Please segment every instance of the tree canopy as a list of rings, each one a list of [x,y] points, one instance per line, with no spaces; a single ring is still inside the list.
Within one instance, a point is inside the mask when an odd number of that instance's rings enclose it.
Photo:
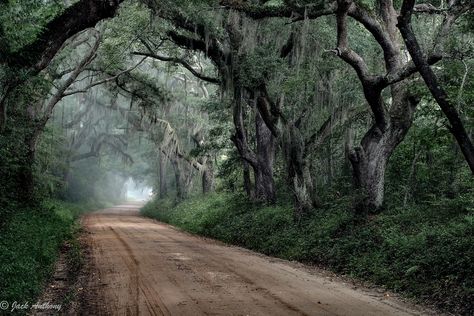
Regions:
[[[64,0],[11,0],[0,3],[0,199],[3,206],[0,216],[7,223],[17,204],[30,203],[52,196],[73,201],[88,199],[116,200],[124,197],[126,183],[131,179],[153,189],[157,196],[183,200],[190,196],[215,192],[240,192],[256,205],[293,204],[293,220],[298,223],[334,201],[349,199],[354,218],[363,221],[393,206],[409,207],[446,198],[454,199],[473,194],[474,140],[474,3],[469,0],[219,0],[174,1],[164,0]]]

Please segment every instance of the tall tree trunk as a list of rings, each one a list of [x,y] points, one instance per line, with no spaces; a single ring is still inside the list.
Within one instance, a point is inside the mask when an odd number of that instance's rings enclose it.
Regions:
[[[273,175],[273,167],[276,149],[276,140],[262,118],[259,112],[257,110],[255,115],[256,131],[256,136],[257,148],[256,152],[257,156],[257,163],[254,167],[255,181],[255,198],[260,201],[270,203],[276,203],[276,198],[275,185]]]
[[[388,139],[382,135],[377,136],[373,127],[365,136],[363,145],[354,149],[349,156],[353,169],[353,177],[356,188],[360,190],[359,194],[362,194],[362,199],[358,203],[357,207],[360,212],[373,212],[381,208],[384,200],[384,180],[387,161],[392,152],[393,148],[389,148],[387,144]]]
[[[293,197],[295,209],[294,210],[294,215],[295,219],[299,220],[304,214],[308,214],[313,209],[319,207],[319,200],[315,193],[309,168],[305,161],[300,162],[290,162],[290,170],[288,170],[289,179],[288,180],[290,189],[291,189]]]
[[[236,146],[240,155],[253,169],[255,182],[253,195],[256,200],[271,204],[276,202],[275,185],[273,175],[273,165],[275,157],[276,145],[276,140],[260,115],[258,110],[255,114],[256,138],[256,151],[254,152],[249,146],[247,139],[247,133],[245,127],[243,118],[242,97],[242,89],[235,80],[234,85],[233,116],[233,120],[236,132],[232,137],[232,140]],[[250,182],[248,178],[248,173],[244,170],[244,185],[246,185],[248,191]]]
[[[288,126],[288,130],[284,133],[282,138],[283,150],[288,176],[287,181],[288,187],[292,193],[294,204],[294,214],[295,220],[299,220],[304,214],[309,213],[311,209],[315,208],[319,205],[319,201],[314,191],[311,175],[309,171],[309,166],[305,158],[305,151],[306,149],[303,137],[298,129],[294,126]]]
[[[393,103],[392,108],[397,109],[402,109],[397,113],[391,113],[390,122],[383,132],[375,123],[364,136],[359,147],[354,148],[349,154],[349,159],[352,165],[354,182],[357,189],[361,190],[362,198],[357,205],[357,209],[363,213],[372,212],[376,212],[380,210],[384,201],[384,187],[386,167],[390,157],[398,145],[404,138],[412,124],[413,120],[413,114],[418,102],[418,100],[410,96],[405,84],[399,84],[392,89]]]
[[[200,167],[196,168],[202,173],[201,177],[202,193],[206,194],[214,191],[214,177],[213,162],[212,158],[210,154],[206,154],[204,157],[200,157],[198,160]],[[195,144],[197,148],[202,148],[205,142],[202,134],[199,130],[198,132],[191,136],[191,137]]]
[[[253,188],[251,179],[249,163],[247,161],[243,160],[242,159],[243,169],[243,181],[244,189],[248,197],[254,198],[253,197]]]
[[[174,158],[172,158],[171,160],[170,158],[174,170],[175,176],[176,196],[177,200],[181,201],[185,199],[186,197],[186,191],[183,177],[178,160]]]
[[[41,131],[40,129],[34,127],[33,131],[27,134],[25,142],[27,146],[27,150],[25,158],[26,159],[21,171],[20,176],[20,184],[23,190],[22,193],[22,198],[26,201],[31,201],[34,197],[35,180],[34,169],[36,157],[36,147]]]
[[[354,0],[338,0],[336,16],[337,26],[337,45],[336,54],[355,70],[363,88],[364,95],[373,115],[374,123],[364,136],[359,147],[350,150],[349,157],[353,170],[354,181],[357,188],[361,190],[363,196],[357,208],[364,212],[379,211],[383,204],[384,194],[384,180],[387,162],[395,149],[405,136],[413,121],[413,113],[418,101],[408,93],[409,76],[415,71],[405,71],[411,65],[405,62],[400,45],[399,35],[397,31],[397,13],[392,0],[379,1],[377,18],[373,19],[371,14],[357,8],[355,13]],[[350,48],[348,36],[348,25],[347,18],[350,11],[351,16],[363,24],[382,48],[385,65],[385,73],[378,75],[374,75],[365,61],[359,54]],[[391,90],[391,106],[387,105],[381,92],[388,86]],[[387,74],[394,74],[393,80],[388,79]],[[433,58],[432,62],[436,62],[437,58]]]
[[[204,169],[202,175],[202,190],[203,194],[206,194],[214,191],[214,175],[213,166],[212,162],[211,157],[207,157],[207,158],[204,164]]]
[[[161,199],[165,197],[166,197],[167,193],[166,172],[166,158],[164,154],[165,153],[160,152],[159,155],[159,198]]]

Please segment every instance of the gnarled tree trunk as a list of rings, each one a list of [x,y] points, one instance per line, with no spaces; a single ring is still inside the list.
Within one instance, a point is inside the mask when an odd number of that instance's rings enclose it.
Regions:
[[[387,135],[381,135],[374,126],[365,136],[361,146],[356,148],[350,153],[349,157],[353,170],[353,177],[356,188],[360,189],[363,197],[358,205],[358,209],[365,212],[377,210],[382,206],[384,198],[384,185],[385,173],[387,162],[393,150],[388,144],[388,139]]]
[[[208,156],[203,166],[204,169],[202,173],[202,190],[203,194],[205,194],[213,192],[215,186],[213,166],[212,160]]]
[[[178,201],[184,200],[187,196],[187,190],[186,190],[183,176],[178,159],[174,158],[170,158],[171,164],[172,164],[175,176],[176,197]]]
[[[246,131],[243,118],[242,97],[242,89],[238,84],[238,76],[234,80],[233,120],[236,131],[232,138],[232,140],[236,146],[242,159],[246,161],[252,168],[254,172],[254,191],[253,196],[256,200],[267,203],[276,203],[276,196],[275,185],[273,175],[273,167],[276,149],[276,140],[272,133],[265,123],[258,110],[255,115],[256,139],[256,151],[254,152],[250,147],[248,143]],[[244,184],[249,190],[250,182],[244,168]]]
[[[256,152],[257,162],[253,167],[255,176],[255,198],[261,202],[276,203],[276,198],[275,185],[273,175],[273,167],[276,149],[276,140],[258,112],[257,111],[255,116],[256,130],[256,138],[257,148]]]
[[[251,178],[249,163],[247,161],[243,160],[242,162],[243,166],[243,181],[244,189],[248,197],[254,198],[253,197],[253,188]]]
[[[392,109],[400,109],[397,112],[393,111],[390,116],[390,121],[384,131],[375,123],[364,136],[359,147],[355,148],[349,152],[349,157],[353,170],[353,177],[356,188],[361,190],[362,198],[357,205],[357,209],[362,212],[376,212],[382,208],[384,200],[384,188],[386,168],[389,159],[398,145],[403,140],[412,124],[414,111],[418,102],[419,101],[410,95],[405,84],[398,84],[392,90],[393,102]]]
[[[300,219],[302,215],[307,213],[313,208],[318,207],[319,201],[314,191],[313,183],[308,164],[305,158],[305,154],[306,148],[304,139],[299,130],[294,126],[288,126],[288,130],[284,134],[282,138],[283,151],[287,169],[287,182],[293,197],[295,207],[294,212],[294,216],[296,220]]]

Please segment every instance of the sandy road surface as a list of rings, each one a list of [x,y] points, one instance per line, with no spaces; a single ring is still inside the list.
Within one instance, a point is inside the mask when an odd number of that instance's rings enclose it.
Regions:
[[[422,315],[412,308],[392,298],[385,298],[383,294],[353,289],[351,285],[331,280],[324,275],[282,260],[273,259],[242,249],[228,246],[181,232],[167,225],[139,216],[137,206],[123,205],[90,214],[84,218],[84,224],[89,233],[92,256],[92,270],[88,281],[86,314],[91,315],[281,315]]]

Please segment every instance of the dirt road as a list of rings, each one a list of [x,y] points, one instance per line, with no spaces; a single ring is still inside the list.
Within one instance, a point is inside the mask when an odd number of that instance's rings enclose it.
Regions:
[[[167,225],[139,216],[137,205],[123,205],[93,213],[84,218],[85,227],[90,233],[92,269],[88,282],[87,290],[86,314],[91,315],[278,315],[422,315],[413,308],[381,293],[360,290],[340,281],[332,281],[329,276],[314,269],[257,254],[237,247],[229,247],[213,241],[181,232]]]

